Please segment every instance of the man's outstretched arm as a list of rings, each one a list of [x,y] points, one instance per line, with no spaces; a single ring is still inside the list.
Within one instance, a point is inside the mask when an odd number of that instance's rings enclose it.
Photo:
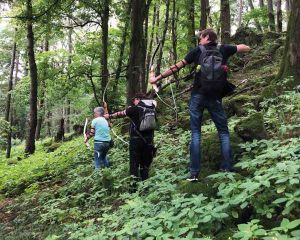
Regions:
[[[245,53],[250,51],[252,49],[250,47],[244,44],[240,44],[238,45],[237,46],[237,52],[240,53]]]
[[[168,69],[162,73],[155,77],[156,76],[152,76],[149,80],[149,81],[151,84],[155,84],[156,83],[162,79],[167,77],[177,72],[182,68],[186,66],[189,63],[184,59],[179,62],[173,65]]]

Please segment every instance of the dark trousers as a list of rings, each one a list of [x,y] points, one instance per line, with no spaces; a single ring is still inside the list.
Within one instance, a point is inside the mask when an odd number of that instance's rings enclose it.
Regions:
[[[153,159],[154,153],[153,138],[144,138],[144,141],[142,138],[138,137],[134,137],[130,138],[129,152],[130,158],[130,174],[136,177],[141,179],[142,181],[148,178],[149,176],[149,169]]]

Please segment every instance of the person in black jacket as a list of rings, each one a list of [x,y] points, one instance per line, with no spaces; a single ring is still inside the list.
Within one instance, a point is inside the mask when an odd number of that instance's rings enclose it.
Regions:
[[[194,64],[197,68],[189,105],[190,113],[190,124],[192,136],[190,147],[190,174],[187,179],[189,181],[197,181],[201,165],[201,127],[204,108],[208,110],[217,128],[221,145],[221,150],[223,158],[221,170],[232,171],[233,165],[229,134],[227,117],[223,108],[222,99],[230,90],[231,84],[227,81],[228,61],[229,57],[238,52],[249,52],[251,48],[243,44],[237,45],[217,44],[217,34],[211,29],[205,29],[199,33],[199,46],[193,49],[186,55],[184,59],[172,66],[167,70],[157,76],[151,76],[149,82],[153,85],[154,89],[157,89],[156,83],[164,78],[173,74],[189,64]]]
[[[146,180],[149,176],[149,171],[154,155],[155,150],[154,143],[154,129],[150,130],[141,131],[139,130],[140,122],[141,117],[145,108],[155,109],[156,105],[156,101],[154,100],[146,99],[144,94],[137,94],[132,100],[132,106],[130,106],[124,110],[110,114],[106,114],[105,118],[129,117],[131,121],[130,126],[129,133],[130,137],[129,146],[130,170],[131,175],[142,180]]]

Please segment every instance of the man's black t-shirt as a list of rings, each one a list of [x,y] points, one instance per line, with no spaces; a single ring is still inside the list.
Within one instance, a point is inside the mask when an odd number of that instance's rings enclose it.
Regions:
[[[140,124],[140,116],[142,116],[143,111],[143,107],[149,107],[149,104],[145,105],[144,100],[141,100],[138,105],[134,105],[129,107],[125,110],[126,112],[126,116],[127,116],[131,119],[130,130],[130,137],[140,137],[141,134],[143,138],[153,138],[154,136],[154,130],[143,131],[139,131],[138,129]],[[151,101],[153,100],[145,100],[145,102],[149,102],[151,105]]]
[[[233,45],[229,45],[223,44],[225,45],[220,45],[220,51],[223,57],[223,60],[222,64],[227,66],[229,57],[233,55],[237,52],[237,46]],[[201,50],[199,46],[190,51],[184,58],[189,64],[194,63],[195,65],[199,65],[199,61],[201,53]],[[196,93],[206,94],[202,92],[201,91],[201,84],[200,82],[201,76],[200,72],[196,72],[195,78],[192,92],[198,92]],[[210,43],[203,46],[207,49],[214,47],[213,48],[217,47],[217,43]],[[224,80],[227,81],[227,73],[225,73]]]

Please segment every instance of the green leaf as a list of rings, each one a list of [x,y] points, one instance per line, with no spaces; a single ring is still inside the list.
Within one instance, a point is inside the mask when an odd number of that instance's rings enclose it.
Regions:
[[[285,202],[289,199],[286,198],[279,198],[274,201],[272,202],[276,204],[277,204]]]
[[[232,213],[231,213],[233,217],[237,219],[239,216],[237,211],[232,211]]]

